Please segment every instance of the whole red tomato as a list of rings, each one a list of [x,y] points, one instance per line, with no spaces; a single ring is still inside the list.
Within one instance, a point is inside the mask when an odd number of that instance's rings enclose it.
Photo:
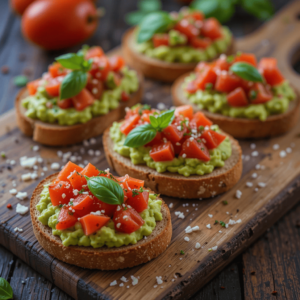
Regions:
[[[22,15],[25,10],[31,3],[35,1],[36,0],[10,0],[10,4],[13,10],[17,13],[21,15]]]
[[[83,41],[89,37],[96,29],[98,22],[97,11],[95,6],[91,0],[38,0],[29,5],[25,11],[22,18],[22,32],[27,39],[41,47],[48,50],[55,50],[70,47]]]

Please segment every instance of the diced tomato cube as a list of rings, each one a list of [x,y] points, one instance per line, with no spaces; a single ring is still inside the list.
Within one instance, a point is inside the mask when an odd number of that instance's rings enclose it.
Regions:
[[[189,138],[183,143],[181,153],[180,151],[180,156],[187,158],[195,158],[203,161],[206,162],[210,160],[210,157],[209,152],[207,148],[202,141],[198,141],[194,139],[192,140]]]
[[[145,222],[137,212],[133,208],[118,206],[114,214],[113,221],[114,221],[115,229],[118,231],[129,234],[138,230],[144,223]]]
[[[112,217],[117,207],[117,205],[114,205],[106,203],[100,200],[95,197],[94,198],[94,199],[92,211],[100,211],[101,213],[110,217]]]
[[[122,91],[121,96],[121,100],[124,102],[128,101],[130,98],[129,94],[124,91]]]
[[[259,69],[273,69],[277,67],[277,60],[274,58],[261,58],[261,59],[258,66]]]
[[[54,78],[60,76],[65,75],[67,74],[67,70],[58,62],[54,62],[53,64],[49,65],[48,70],[52,77]]]
[[[173,143],[179,142],[182,138],[185,132],[186,132],[186,128],[182,127],[184,126],[174,124],[170,124],[169,126],[164,129],[163,128],[163,133],[166,138]],[[180,130],[177,128],[180,127]]]
[[[207,38],[196,37],[192,38],[190,42],[192,46],[192,47],[196,48],[205,49],[212,43],[211,39]]]
[[[73,189],[72,187],[68,181],[57,181],[59,182],[54,182],[49,185],[49,193],[52,205],[55,206],[62,204],[67,204],[73,196]]]
[[[155,145],[160,143],[162,139],[162,134],[161,132],[157,132],[155,138],[144,146],[147,147],[151,147]]]
[[[56,225],[56,229],[58,230],[62,230],[67,229],[74,226],[75,224],[78,220],[77,216],[72,212],[72,208],[69,206],[63,206],[61,210],[58,217],[58,222]]]
[[[184,19],[188,18],[189,19],[191,18],[197,21],[201,21],[204,20],[204,14],[202,12],[198,11],[191,11],[188,15],[184,17]]]
[[[187,86],[185,87],[185,91],[189,93],[189,94],[193,94],[197,91],[197,87],[195,83],[195,80],[188,82]]]
[[[207,68],[200,74],[198,76],[195,80],[195,84],[197,87],[198,88],[202,90],[205,90],[207,86],[207,84],[211,84],[214,85],[216,81],[217,77],[216,73],[213,67],[211,66],[208,68]]]
[[[83,176],[91,177],[98,176],[100,172],[99,171],[95,166],[90,163],[80,172]]]
[[[110,63],[107,57],[103,56],[101,57],[97,57],[93,58],[93,61],[92,66],[89,72],[91,75],[97,79],[104,81],[106,80],[108,74],[111,70]]]
[[[227,95],[227,101],[230,106],[235,107],[240,107],[247,106],[248,104],[248,100],[245,91],[240,87],[237,88],[228,94]]]
[[[63,80],[64,76],[59,76],[54,78],[53,78],[49,80],[45,87],[46,92],[51,96],[54,97],[59,96],[61,83]]]
[[[154,48],[156,48],[162,46],[169,46],[169,35],[167,34],[154,34],[153,38],[152,39],[153,44]]]
[[[254,82],[245,80],[243,79],[241,79],[240,83],[240,87],[246,92],[247,95],[249,91],[253,86],[254,84]]]
[[[40,82],[42,82],[38,79],[33,81],[32,81],[28,83],[27,84],[27,88],[29,95],[35,95],[39,86],[40,86]]]
[[[239,87],[241,81],[239,77],[234,74],[229,73],[225,71],[222,71],[218,76],[215,85],[215,90],[219,91],[220,92],[229,93],[238,87]]]
[[[133,115],[123,122],[120,127],[120,130],[123,134],[127,135],[129,134],[131,130],[133,130],[138,123],[140,119],[140,116],[138,115]]]
[[[73,103],[71,98],[67,99],[64,99],[62,100],[58,98],[57,101],[57,105],[62,109],[67,109],[73,107]]]
[[[83,185],[86,185],[87,183],[87,181],[83,175],[76,171],[74,171],[68,176],[68,180],[69,180],[71,184],[74,189],[81,190]]]
[[[226,57],[224,58],[221,57],[217,59],[215,63],[214,68],[216,70],[221,70],[221,71],[223,70],[228,71],[231,65],[231,63],[228,63]]]
[[[205,20],[204,21],[203,26],[201,30],[201,34],[213,40],[217,39],[221,37],[222,37],[221,26],[217,19],[213,18],[209,18]]]
[[[109,58],[109,60],[111,68],[112,71],[117,72],[121,70],[125,64],[125,63],[123,58],[119,56],[113,56]]]
[[[69,161],[60,172],[57,177],[56,181],[68,181],[68,176],[74,171],[80,172],[84,169],[79,166],[70,161]]]
[[[248,95],[251,102],[251,104],[260,104],[265,103],[271,100],[273,96],[272,97],[272,92],[265,87],[262,83],[255,83],[252,89],[250,90]]]
[[[198,63],[195,69],[195,72],[198,73],[202,73],[207,69],[211,68],[211,64],[206,62],[202,62]]]
[[[104,83],[100,80],[91,77],[88,81],[86,87],[85,87],[93,96],[93,98],[100,100],[104,91]]]
[[[193,118],[190,122],[190,126],[194,128],[197,128],[201,126],[208,126],[210,127],[213,123],[201,112],[196,112]]]
[[[138,180],[140,179],[133,178],[128,175],[123,176],[125,177],[120,177],[119,180],[120,183],[124,183],[125,182],[127,183],[129,188],[132,189],[141,189],[139,188],[144,187],[144,181],[142,180]]]
[[[90,195],[84,194],[80,194],[74,198],[72,208],[76,210],[86,210],[88,208],[92,209],[93,202],[94,202]]]
[[[255,67],[257,67],[257,61],[255,55],[250,53],[243,53],[239,55],[237,55],[235,56],[234,63],[239,62],[245,62],[250,64],[254,66]]]
[[[184,106],[180,106],[175,109],[175,116],[182,116],[189,119],[190,121],[193,117],[193,107],[190,105],[182,105]]]
[[[264,77],[265,78],[267,83],[272,86],[281,84],[285,79],[278,68],[277,67],[275,68],[269,68],[263,69],[262,73]]]
[[[210,129],[208,129],[203,132],[201,136],[202,139],[205,139],[206,142],[205,145],[208,149],[213,149],[219,146],[226,138],[226,136],[215,131]]]
[[[101,47],[97,46],[96,46],[89,48],[85,56],[86,61],[87,60],[91,58],[100,57],[101,57],[105,54],[104,53]]]
[[[188,20],[184,19],[183,19],[177,23],[174,28],[174,29],[187,36],[187,38],[192,39],[193,37],[197,37],[200,33],[200,30],[195,25],[191,24]]]
[[[81,218],[80,217],[80,222],[83,228],[84,234],[88,236],[98,231],[99,230],[109,222],[110,218],[106,216],[101,215],[89,214],[85,216]]]
[[[126,205],[130,205],[133,208],[139,213],[140,213],[146,209],[147,209],[148,205],[149,193],[148,191],[145,191],[141,192],[137,192],[127,199],[126,204]]]
[[[95,98],[88,90],[84,88],[80,93],[72,98],[72,101],[74,106],[76,110],[81,111],[85,109],[87,107],[93,104],[95,100]]]
[[[150,156],[153,160],[157,162],[164,161],[171,161],[173,160],[175,156],[174,153],[174,149],[172,144],[169,140],[167,143],[163,142],[162,142],[159,144],[153,146],[150,152]]]

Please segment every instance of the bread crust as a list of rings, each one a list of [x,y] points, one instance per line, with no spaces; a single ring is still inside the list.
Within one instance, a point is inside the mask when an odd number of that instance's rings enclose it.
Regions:
[[[196,67],[197,63],[171,63],[156,59],[148,57],[145,55],[138,53],[133,47],[133,33],[135,28],[130,28],[124,35],[122,41],[122,50],[126,64],[135,69],[140,71],[147,77],[153,79],[165,82],[172,82],[180,76],[185,73],[191,71]],[[230,45],[225,53],[227,55],[234,53],[234,41],[233,38]]]
[[[39,183],[32,195],[30,205],[30,211],[34,234],[42,247],[49,253],[58,259],[70,264],[89,269],[112,270],[122,269],[136,266],[140,264],[145,263],[155,258],[166,250],[171,240],[172,232],[171,215],[168,207],[160,197],[159,199],[163,201],[162,208],[163,220],[158,222],[155,228],[150,236],[137,242],[137,244],[113,248],[103,247],[94,249],[93,247],[73,246],[64,247],[59,236],[53,236],[51,228],[42,224],[38,219],[40,212],[35,208],[40,199],[40,194],[44,185],[56,178],[58,173],[49,176]]]
[[[298,98],[294,101],[290,102],[289,108],[285,113],[276,115],[269,116],[264,122],[256,119],[236,118],[225,116],[221,114],[213,113],[206,110],[201,110],[212,122],[218,125],[222,130],[236,138],[262,138],[276,136],[283,134],[292,129],[297,123],[299,117],[300,107],[300,99],[299,94],[296,89],[294,89]],[[189,104],[193,106],[194,111],[200,111],[200,109],[186,98],[181,87],[185,79],[190,73],[183,75],[175,81],[171,89],[173,104],[177,106]]]
[[[15,101],[17,123],[20,129],[25,135],[33,137],[33,140],[42,144],[52,146],[61,146],[73,144],[81,142],[84,140],[97,136],[103,133],[105,129],[115,121],[119,120],[125,116],[125,107],[130,107],[140,102],[143,94],[144,84],[143,76],[138,72],[139,82],[139,90],[130,95],[130,99],[125,102],[120,102],[120,105],[115,109],[110,111],[106,114],[95,117],[83,124],[77,124],[69,126],[63,126],[56,124],[52,124],[29,118],[25,115],[25,110],[21,103],[24,98],[28,96],[27,88],[23,88],[18,94]]]
[[[103,143],[106,157],[108,162],[112,169],[116,171],[120,175],[128,174],[128,175],[145,181],[145,185],[155,192],[161,194],[173,197],[188,199],[203,198],[208,198],[225,192],[233,187],[240,179],[242,172],[242,152],[238,142],[229,135],[232,147],[232,154],[230,158],[225,161],[224,167],[220,168],[215,168],[213,172],[202,176],[194,175],[188,177],[175,173],[166,172],[164,173],[160,173],[144,165],[134,165],[129,158],[122,156],[113,150],[114,143],[110,137],[109,128],[104,132],[103,139]]]

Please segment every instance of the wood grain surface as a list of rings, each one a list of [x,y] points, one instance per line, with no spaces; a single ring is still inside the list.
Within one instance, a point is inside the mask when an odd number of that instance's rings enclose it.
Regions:
[[[44,277],[77,299],[118,298],[135,296],[140,298],[148,294],[148,298],[174,297],[187,298],[200,288],[270,226],[294,204],[299,200],[299,182],[298,178],[300,162],[296,152],[300,148],[298,135],[300,131],[300,125],[287,136],[256,142],[256,150],[260,155],[244,160],[244,177],[235,189],[219,198],[202,201],[181,201],[165,197],[166,201],[174,204],[172,216],[174,229],[172,243],[165,255],[142,267],[120,272],[109,272],[87,271],[64,264],[54,259],[42,250],[33,237],[28,214],[22,217],[15,214],[15,207],[18,202],[28,206],[28,200],[21,202],[7,193],[12,187],[11,181],[15,178],[17,182],[17,189],[30,193],[36,185],[36,181],[25,183],[20,182],[20,174],[29,172],[19,166],[18,157],[25,155],[30,156],[41,155],[45,160],[45,165],[49,167],[52,161],[60,161],[56,155],[57,148],[41,147],[38,153],[32,151],[31,146],[35,144],[29,139],[22,136],[16,127],[13,112],[9,112],[0,119],[0,137],[1,149],[7,153],[9,160],[13,159],[17,161],[17,165],[11,168],[5,160],[1,161],[0,183],[7,185],[3,189],[0,213],[0,243],[40,273],[43,277],[39,276],[19,260],[12,259],[13,255],[0,248],[0,276],[9,278],[14,290],[18,290],[15,299],[29,299],[24,296],[30,295],[35,299],[68,299],[43,278]],[[270,236],[272,242],[263,240],[247,251],[243,258],[227,269],[197,295],[194,299],[207,299],[211,293],[216,297],[210,299],[226,299],[226,291],[233,290],[228,299],[240,299],[241,291],[241,281],[245,282],[245,299],[272,299],[272,288],[277,291],[277,299],[296,299],[299,295],[299,270],[293,266],[288,267],[290,261],[297,265],[297,259],[292,260],[297,254],[298,249],[296,243],[290,248],[286,247],[283,255],[280,248],[285,241],[286,234],[299,236],[299,231],[296,227],[297,210],[286,217],[282,225],[285,229],[283,237],[278,234],[279,228],[275,227],[274,234]],[[144,102],[154,106],[163,101],[167,106],[171,105],[169,86],[146,81],[146,91]],[[130,275],[141,276],[138,286],[128,288],[109,287],[110,282],[117,279],[119,284],[121,275]],[[236,215],[242,219],[242,223],[231,226],[227,229],[214,226],[210,231],[205,225],[221,219],[226,222]],[[190,223],[200,225],[201,232],[191,234],[189,243],[183,241],[184,234],[183,229]],[[279,158],[279,151],[274,151],[272,147],[277,142],[280,146],[280,150],[285,149],[293,143],[292,152],[285,158]],[[252,181],[256,184],[261,181],[268,184],[256,193],[251,189],[245,187],[245,181]],[[107,167],[103,154],[99,157],[83,156],[101,168]],[[153,287],[156,283],[155,276],[166,276],[167,282],[155,289]],[[245,155],[251,155],[250,142],[241,142]],[[186,216],[185,220],[180,220],[174,215],[174,211],[183,211]],[[103,150],[100,137],[95,145],[87,148]],[[79,145],[71,148],[64,148],[63,151],[77,152],[83,146]],[[233,196],[237,188],[243,192],[242,198],[238,200]],[[207,249],[218,244],[218,251],[208,253]],[[200,242],[203,248],[199,250],[193,250],[196,241]],[[24,229],[24,233],[15,233],[13,229],[17,226]],[[254,170],[257,163],[264,165],[265,170]],[[245,270],[242,278],[236,275],[242,266]],[[294,26],[292,31],[282,31],[283,37],[294,33]],[[6,207],[6,203],[13,203],[14,209],[9,211]],[[254,180],[250,178],[254,171],[260,176]],[[180,258],[178,254],[180,250],[184,250],[186,254]],[[294,14],[297,10],[293,6],[288,15]],[[174,283],[171,279],[175,273],[179,273]],[[229,202],[225,207],[221,202],[224,198]],[[24,283],[23,289],[21,281],[27,278],[33,278]],[[261,273],[249,274],[258,268]],[[188,207],[182,207],[184,203],[189,203]],[[213,214],[213,219],[209,218],[207,214]],[[261,263],[257,263],[257,257],[261,258]],[[223,233],[218,235],[220,228]],[[269,41],[273,41],[270,35]]]

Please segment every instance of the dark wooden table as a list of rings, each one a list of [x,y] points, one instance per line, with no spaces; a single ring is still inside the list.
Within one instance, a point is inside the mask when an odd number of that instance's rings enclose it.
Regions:
[[[207,285],[195,295],[193,299],[218,299],[222,300],[257,299],[300,299],[300,204],[276,224],[250,248],[236,259]],[[31,79],[39,77],[51,61],[63,52],[48,53],[38,49],[26,42],[23,38],[20,31],[20,19],[11,12],[7,0],[0,0],[0,68],[6,65],[10,71],[6,74],[0,73],[0,115],[4,113],[13,107],[14,98],[18,90],[13,83],[13,79],[16,75],[25,74]],[[14,291],[14,299],[45,299],[62,300],[71,298],[42,277],[4,248],[0,246],[0,276],[6,278],[10,283]],[[90,45],[101,45],[106,52],[119,45],[123,33],[128,27],[124,21],[124,15],[128,12],[136,9],[136,0],[103,0],[99,4],[106,9],[106,14],[102,19],[96,34],[86,43]],[[261,22],[238,9],[233,19],[228,24],[235,36],[242,36],[251,32],[260,26]],[[181,5],[173,0],[164,0],[163,7],[167,10],[177,10]],[[278,0],[273,2],[276,10],[280,9],[288,0]],[[68,50],[68,52],[78,50],[79,46]],[[299,61],[296,68],[300,69]]]

